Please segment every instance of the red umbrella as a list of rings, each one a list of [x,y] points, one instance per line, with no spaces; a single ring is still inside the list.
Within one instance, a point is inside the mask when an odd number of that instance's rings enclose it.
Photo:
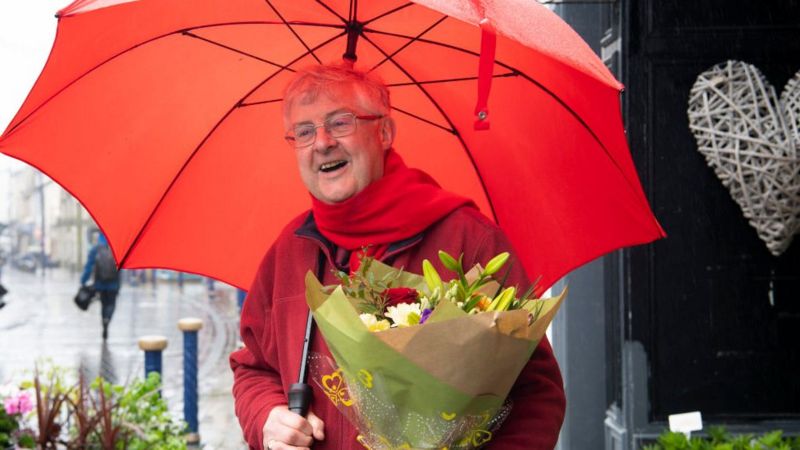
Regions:
[[[665,235],[648,207],[627,147],[619,107],[620,85],[580,37],[548,9],[530,0],[422,0],[408,1],[304,0],[78,0],[58,13],[58,32],[49,60],[29,96],[0,139],[0,151],[39,168],[80,200],[104,231],[122,268],[162,267],[209,275],[246,289],[260,259],[284,224],[311,204],[297,173],[293,152],[284,142],[280,113],[282,89],[296,67],[340,61],[344,52],[357,59],[356,67],[376,72],[389,86],[399,133],[395,146],[408,164],[430,172],[445,188],[470,197],[506,231],[532,278],[541,275],[544,287],[578,265],[619,247],[648,242]],[[491,129],[476,130],[474,112],[487,98]],[[483,24],[484,55],[481,59],[481,28]],[[479,83],[479,60],[485,73]]]

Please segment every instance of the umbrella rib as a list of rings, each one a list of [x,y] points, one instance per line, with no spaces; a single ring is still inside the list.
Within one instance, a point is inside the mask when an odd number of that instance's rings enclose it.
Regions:
[[[292,25],[311,26],[343,29],[344,25],[339,24],[315,22],[295,20],[296,21],[250,21],[228,22],[211,24],[192,27],[181,30],[182,31],[191,31],[217,27],[233,25],[279,25],[283,26],[287,24]]]
[[[278,98],[278,99],[265,100],[261,101],[249,102],[242,102],[239,107],[255,106],[265,104],[274,103],[279,102],[283,100],[282,98]]]
[[[386,85],[389,87],[399,87],[413,85],[419,85],[432,84],[454,82],[477,80],[479,78],[476,76],[472,77],[465,77],[445,79],[423,81],[400,83],[395,83]],[[501,74],[496,74],[491,77],[495,78],[502,78],[516,76],[520,76],[520,73],[512,71],[513,72],[509,72]]]
[[[144,232],[150,225],[156,212],[160,207],[175,184],[187,167],[197,153],[216,130],[227,118],[233,111],[242,106],[244,100],[284,70],[283,67],[268,76],[240,98],[217,122],[195,148],[175,175],[152,210],[150,214],[141,227],[125,253],[119,261],[119,267],[123,267],[130,255],[132,251],[138,244],[141,239]],[[342,33],[330,38],[297,57],[287,65],[287,68],[304,57],[343,36],[346,33]]]
[[[365,27],[364,32],[365,33],[369,32],[375,34],[384,35],[408,39],[409,40],[421,42],[456,50],[475,56],[480,56],[480,54],[465,48],[450,44],[423,38],[419,36],[416,37],[404,34],[369,28]]]
[[[391,58],[393,57],[412,44],[417,40],[437,26],[443,22],[448,16],[443,16],[421,32],[415,37],[411,39],[399,48],[379,62],[372,67],[369,71],[370,72],[376,69],[382,65]]]
[[[638,197],[637,190],[634,182],[628,178],[622,168],[593,130],[588,125],[568,104],[552,91],[547,88],[527,74],[499,60],[495,60],[496,64],[504,68],[513,72],[519,76],[540,88],[546,94],[562,106],[576,121],[582,125],[612,162],[622,176],[633,193],[634,197]],[[450,44],[430,40],[418,37],[415,41],[448,48],[478,57],[480,54],[470,50]],[[414,37],[397,33],[374,30],[368,30],[371,32],[377,34],[387,35],[409,39],[415,39]],[[369,42],[375,45],[367,36],[365,32],[364,38]]]
[[[364,26],[372,22],[380,19],[391,14],[393,14],[401,10],[413,5],[413,3],[408,3],[404,4],[381,14],[365,21],[363,23]]]
[[[347,20],[336,12],[321,0],[316,0],[317,3],[327,10],[333,15],[343,22],[343,24],[347,24]]]
[[[293,71],[295,71],[277,63],[260,57],[243,51],[218,42],[212,40],[192,33],[188,31],[182,32],[182,34],[211,44],[222,48],[251,58],[265,63],[270,64],[279,68],[284,68]]]
[[[311,49],[306,42],[302,39],[289,22],[287,22],[283,16],[273,4],[270,0],[265,0],[265,1],[282,22],[306,49],[309,54],[320,64],[322,64],[322,62]]]
[[[258,21],[246,21],[242,22],[228,22],[205,25],[181,30],[171,31],[162,35],[156,36],[136,44],[110,56],[76,77],[46,99],[12,127],[2,137],[7,137],[11,135],[34,114],[63,92],[82,79],[109,62],[123,55],[140,47],[164,38],[182,33],[186,31],[222,26],[259,24],[266,25],[285,25],[285,22]],[[338,28],[343,28],[342,26],[336,25],[299,22],[296,24],[316,26],[324,26]],[[335,37],[340,37],[340,34]],[[329,41],[326,41],[323,45]]]
[[[392,109],[404,114],[421,121],[430,125],[441,129],[452,134],[456,135],[458,134],[457,130],[450,128],[445,127],[430,120],[417,115],[405,110],[392,106]]]
[[[498,219],[494,207],[493,203],[480,171],[466,143],[450,118],[440,105],[436,102],[428,91],[421,84],[416,84],[420,90],[429,100],[440,113],[452,129],[453,134],[455,135],[461,144],[471,164],[478,175],[478,180],[485,195],[491,211],[492,216],[497,224],[499,225]],[[379,46],[375,43],[365,34],[363,38],[385,56],[402,72],[410,79],[415,82],[415,78],[403,67],[391,57]]]

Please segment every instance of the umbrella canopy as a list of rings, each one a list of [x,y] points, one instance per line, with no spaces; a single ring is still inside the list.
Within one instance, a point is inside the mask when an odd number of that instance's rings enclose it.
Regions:
[[[444,188],[470,197],[505,230],[531,277],[541,276],[543,288],[576,266],[617,248],[651,241],[665,235],[649,209],[627,147],[619,106],[620,85],[579,36],[548,9],[531,0],[416,0],[412,2],[389,0],[79,0],[59,12],[57,37],[48,61],[32,91],[0,139],[0,151],[39,168],[75,196],[100,225],[122,267],[161,267],[208,275],[247,289],[261,257],[287,221],[310,206],[310,199],[298,176],[292,147],[286,146],[280,113],[282,91],[295,70],[308,65],[341,61],[344,53],[357,58],[356,68],[374,72],[389,86],[398,132],[395,147],[408,165],[428,171]],[[480,23],[497,34],[494,59],[483,57],[492,85],[488,101],[491,129],[478,131],[474,125],[481,43]]]

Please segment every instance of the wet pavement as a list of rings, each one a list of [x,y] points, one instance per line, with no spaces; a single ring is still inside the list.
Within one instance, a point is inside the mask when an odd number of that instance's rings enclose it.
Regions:
[[[202,449],[247,449],[241,438],[241,431],[234,415],[231,392],[232,378],[226,359],[238,342],[238,315],[235,289],[216,282],[216,289],[210,292],[204,282],[186,282],[181,290],[175,282],[159,281],[155,286],[151,283],[135,286],[124,284],[117,300],[117,305],[106,343],[101,338],[100,302],[95,300],[87,311],[78,310],[72,300],[79,286],[79,274],[63,269],[48,269],[44,275],[21,272],[5,266],[1,282],[10,291],[5,297],[6,306],[0,310],[0,383],[30,378],[36,360],[48,360],[61,367],[76,369],[81,366],[92,377],[99,375],[118,384],[144,375],[144,356],[138,345],[138,338],[147,335],[162,335],[168,338],[168,345],[163,354],[163,394],[175,416],[183,418],[183,386],[182,335],[177,326],[178,320],[185,317],[198,317],[204,321],[198,336],[199,431]]]

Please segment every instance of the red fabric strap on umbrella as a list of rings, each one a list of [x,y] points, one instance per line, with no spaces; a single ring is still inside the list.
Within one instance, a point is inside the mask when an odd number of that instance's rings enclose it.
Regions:
[[[488,100],[491,87],[493,71],[495,61],[496,39],[496,32],[487,18],[483,18],[480,23],[481,31],[481,49],[479,63],[478,88],[478,97],[475,109],[476,119],[473,127],[477,130],[488,130],[490,126],[488,114]]]

